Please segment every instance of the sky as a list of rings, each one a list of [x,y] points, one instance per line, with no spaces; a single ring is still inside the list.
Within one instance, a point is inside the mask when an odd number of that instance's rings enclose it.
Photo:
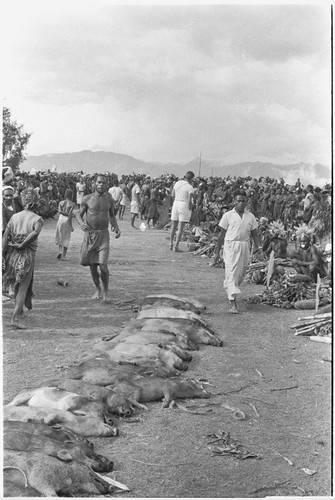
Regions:
[[[226,164],[248,161],[260,161],[284,164],[303,162],[330,164],[331,107],[330,94],[330,4],[321,2],[309,5],[282,3],[272,4],[174,3],[131,2],[127,5],[104,0],[83,1],[67,0],[10,0],[3,9],[3,105],[9,107],[13,118],[32,134],[26,152],[29,156],[86,150],[107,151],[129,155],[147,161],[185,163],[201,155],[204,159],[221,161]]]

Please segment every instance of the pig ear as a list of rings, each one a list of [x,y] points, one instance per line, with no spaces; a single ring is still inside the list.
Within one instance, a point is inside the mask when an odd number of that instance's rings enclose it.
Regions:
[[[59,450],[57,453],[57,458],[61,460],[62,461],[68,462],[73,460],[73,458],[71,454],[68,451],[64,450]]]

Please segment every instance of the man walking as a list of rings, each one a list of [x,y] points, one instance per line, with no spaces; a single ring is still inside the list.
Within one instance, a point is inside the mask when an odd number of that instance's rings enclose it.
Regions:
[[[108,227],[109,221],[116,234],[114,238],[119,238],[121,233],[116,220],[114,212],[114,203],[112,197],[107,191],[107,178],[103,175],[97,175],[95,182],[95,189],[93,193],[88,195],[83,198],[78,215],[78,221],[80,226],[84,232],[84,239],[81,250],[80,257],[80,264],[84,266],[90,266],[92,278],[97,290],[92,298],[99,300],[102,298],[105,303],[110,303],[109,292],[109,272],[107,264],[108,262],[110,237]],[[100,276],[98,270],[98,265],[100,268]]]
[[[137,229],[134,224],[135,220],[135,218],[139,216],[140,210],[140,196],[141,190],[139,184],[139,178],[135,177],[134,181],[135,183],[132,188],[131,193],[131,202],[130,206],[131,216],[131,227],[135,229]]]
[[[214,265],[218,261],[221,247],[224,243],[223,255],[225,264],[225,274],[224,287],[227,293],[231,306],[230,313],[238,314],[236,299],[236,295],[241,293],[239,287],[243,281],[249,263],[250,249],[250,237],[252,237],[258,250],[262,251],[262,245],[258,234],[256,217],[245,208],[247,203],[246,191],[242,190],[237,190],[234,195],[234,208],[224,214],[219,224],[221,231],[218,238],[214,261]]]
[[[192,185],[192,181],[194,177],[194,173],[192,171],[188,171],[185,175],[184,179],[176,182],[172,190],[172,196],[174,200],[171,212],[171,219],[172,223],[170,239],[170,250],[174,250],[176,252],[180,252],[179,245],[184,230],[185,224],[189,222],[191,217],[193,204],[194,190]],[[176,230],[177,232],[175,246],[173,247]]]

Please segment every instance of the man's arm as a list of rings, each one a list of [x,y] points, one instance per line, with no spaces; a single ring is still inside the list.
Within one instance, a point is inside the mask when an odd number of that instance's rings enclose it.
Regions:
[[[251,235],[254,241],[255,245],[258,250],[262,250],[263,247],[259,236],[258,231],[257,229],[253,229],[251,232]]]
[[[87,201],[88,201],[90,195],[84,197],[80,206],[80,208],[78,214],[78,222],[82,230],[84,231],[89,229],[89,227],[85,221],[84,221],[83,217],[86,213],[88,209]]]
[[[221,229],[217,242],[217,244],[216,249],[214,257],[214,261],[213,265],[215,265],[219,259],[220,251],[224,242],[225,237],[226,233],[226,229],[222,228]]]
[[[114,228],[116,234],[115,238],[119,238],[121,236],[121,232],[118,226],[118,224],[116,220],[114,209],[114,202],[111,196],[111,202],[109,210],[109,217],[110,223],[112,228]]]
[[[2,256],[4,257],[8,242],[8,237],[9,231],[8,227],[7,227],[2,237]]]
[[[188,205],[189,210],[192,211],[193,207],[194,193],[195,192],[189,192]]]
[[[18,249],[22,249],[32,241],[34,241],[38,236],[41,231],[43,226],[43,222],[42,219],[41,219],[36,222],[36,223],[35,227],[32,232],[28,234],[24,240],[19,244],[15,243],[9,243],[8,246],[11,246]]]
[[[312,247],[311,248],[311,260],[309,261],[304,261],[296,259],[293,259],[292,262],[297,265],[302,266],[308,266],[319,263],[319,255],[316,249]]]

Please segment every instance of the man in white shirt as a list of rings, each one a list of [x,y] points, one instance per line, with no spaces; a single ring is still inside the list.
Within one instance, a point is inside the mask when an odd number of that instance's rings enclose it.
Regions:
[[[249,263],[250,251],[250,238],[252,237],[258,250],[262,252],[262,245],[258,233],[258,225],[255,216],[245,208],[247,203],[246,191],[242,190],[237,190],[234,195],[235,207],[224,214],[219,224],[221,231],[218,238],[214,264],[216,263],[219,257],[222,244],[224,244],[223,254],[225,265],[225,274],[224,287],[231,305],[230,313],[238,314],[236,299],[236,295],[241,293],[239,287],[243,281]]]
[[[138,229],[134,226],[135,218],[139,216],[140,210],[140,194],[141,190],[139,184],[139,178],[135,178],[134,181],[135,183],[131,191],[131,202],[130,206],[131,216],[131,227],[135,229]]]
[[[185,224],[189,222],[191,217],[193,205],[194,191],[192,184],[192,181],[194,177],[194,172],[188,171],[185,175],[184,179],[176,182],[172,190],[172,196],[174,200],[171,212],[171,218],[172,224],[170,238],[170,250],[174,250],[176,252],[180,252],[179,247]],[[173,248],[174,238],[177,230],[175,246]]]
[[[115,203],[114,204],[114,210],[115,216],[117,215],[122,197],[123,197],[123,191],[121,187],[119,187],[118,179],[113,179],[112,184],[112,186],[108,191],[111,195]]]
[[[78,208],[80,208],[80,206],[84,197],[85,193],[86,185],[82,176],[80,176],[79,180],[76,184],[77,200],[76,199]]]

